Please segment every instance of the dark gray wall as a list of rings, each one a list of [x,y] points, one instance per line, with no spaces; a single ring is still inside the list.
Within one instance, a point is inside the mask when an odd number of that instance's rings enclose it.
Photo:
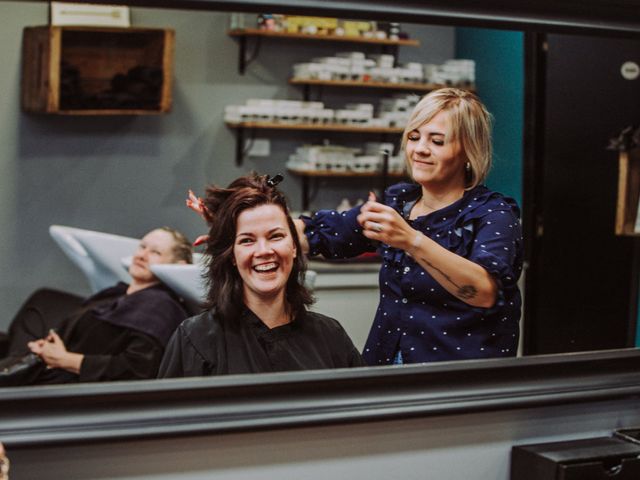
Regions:
[[[312,135],[303,136],[292,142],[290,132],[272,136],[272,157],[249,159],[239,168],[234,164],[235,136],[223,123],[224,105],[244,103],[247,98],[301,99],[301,90],[287,85],[291,64],[312,57],[355,48],[337,44],[265,42],[259,57],[242,77],[237,74],[237,42],[226,35],[229,13],[132,8],[132,23],[137,26],[166,27],[176,29],[176,39],[173,112],[163,116],[121,117],[72,117],[23,114],[20,108],[21,35],[23,27],[48,23],[48,5],[43,2],[1,1],[0,11],[0,161],[0,330],[4,330],[24,299],[37,287],[47,286],[86,295],[88,288],[84,279],[51,240],[48,233],[49,224],[60,224],[136,237],[161,224],[177,227],[193,238],[204,229],[198,218],[184,208],[184,198],[188,187],[201,192],[208,181],[223,184],[252,169],[265,173],[283,171],[286,158],[301,141],[320,140]],[[448,27],[406,26],[412,36],[422,41],[422,48],[401,48],[401,61],[441,62],[454,56],[454,28]],[[313,204],[314,208],[335,206],[342,197],[361,187],[363,197],[370,186],[339,182],[323,184],[322,197]],[[295,208],[300,208],[300,180],[288,177],[283,186]],[[365,98],[358,92],[335,92],[335,102]],[[350,136],[348,141],[361,141]]]

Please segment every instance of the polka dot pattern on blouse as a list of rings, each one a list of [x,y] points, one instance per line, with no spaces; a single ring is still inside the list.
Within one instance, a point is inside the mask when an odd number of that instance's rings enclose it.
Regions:
[[[490,308],[472,307],[450,294],[425,270],[403,251],[383,244],[377,246],[363,236],[356,219],[360,211],[360,206],[338,215],[329,210],[320,211],[312,218],[304,217],[311,255],[321,254],[326,258],[346,258],[377,249],[383,260],[379,278],[380,290],[379,306],[363,354],[369,365],[390,364],[400,351],[404,363],[515,356],[518,342],[521,298],[517,283],[521,273],[523,250],[519,208],[514,200],[480,186],[469,191],[458,201],[442,209],[409,221],[409,212],[422,193],[419,185],[401,184],[388,188],[383,201],[401,214],[415,228],[445,248],[484,267],[496,280],[498,287],[497,302]]]

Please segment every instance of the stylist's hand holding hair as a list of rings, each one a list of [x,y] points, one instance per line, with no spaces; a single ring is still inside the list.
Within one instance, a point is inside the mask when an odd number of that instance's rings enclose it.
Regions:
[[[210,224],[213,219],[212,215],[209,211],[204,203],[203,199],[195,195],[195,194],[192,190],[188,190],[188,195],[186,201],[186,206],[195,212],[204,220],[209,224]],[[193,242],[193,246],[203,245],[208,241],[209,236],[205,234],[197,237],[195,241]]]
[[[399,213],[392,208],[378,202],[374,193],[370,191],[367,203],[363,205],[357,218],[358,222],[363,227],[363,234],[369,239],[382,242],[394,247],[406,250],[413,238],[415,232],[400,215]]]
[[[363,228],[363,234],[369,239],[380,242],[404,251],[410,255],[442,285],[447,291],[469,305],[476,307],[488,308],[494,305],[497,293],[496,281],[483,267],[460,256],[451,252],[409,225],[393,208],[377,202],[374,194],[370,193],[368,202],[364,204],[358,217],[358,221]]]

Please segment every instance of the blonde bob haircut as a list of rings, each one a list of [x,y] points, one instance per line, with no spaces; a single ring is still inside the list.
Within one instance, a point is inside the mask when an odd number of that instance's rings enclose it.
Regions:
[[[465,159],[465,189],[471,189],[484,182],[491,167],[492,154],[491,133],[492,117],[475,94],[468,91],[455,88],[443,88],[431,92],[422,98],[414,109],[404,130],[402,141],[402,148],[405,152],[405,159],[407,170],[411,175],[410,162],[405,149],[409,134],[434,118],[439,112],[444,111],[449,113],[451,132],[451,138],[445,138],[446,141],[460,141],[461,153]]]

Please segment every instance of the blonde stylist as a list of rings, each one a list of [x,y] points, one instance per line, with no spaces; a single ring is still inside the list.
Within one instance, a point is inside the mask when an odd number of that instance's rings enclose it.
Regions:
[[[417,104],[404,131],[402,141],[408,171],[415,183],[398,184],[387,189],[379,200],[372,196],[364,205],[343,213],[327,210],[320,211],[313,217],[296,221],[303,250],[330,258],[346,258],[377,249],[382,258],[379,305],[362,355],[369,365],[512,356],[516,354],[521,298],[517,283],[522,267],[522,241],[518,207],[514,201],[482,185],[491,165],[490,113],[473,93],[455,88],[445,88],[430,93]]]

